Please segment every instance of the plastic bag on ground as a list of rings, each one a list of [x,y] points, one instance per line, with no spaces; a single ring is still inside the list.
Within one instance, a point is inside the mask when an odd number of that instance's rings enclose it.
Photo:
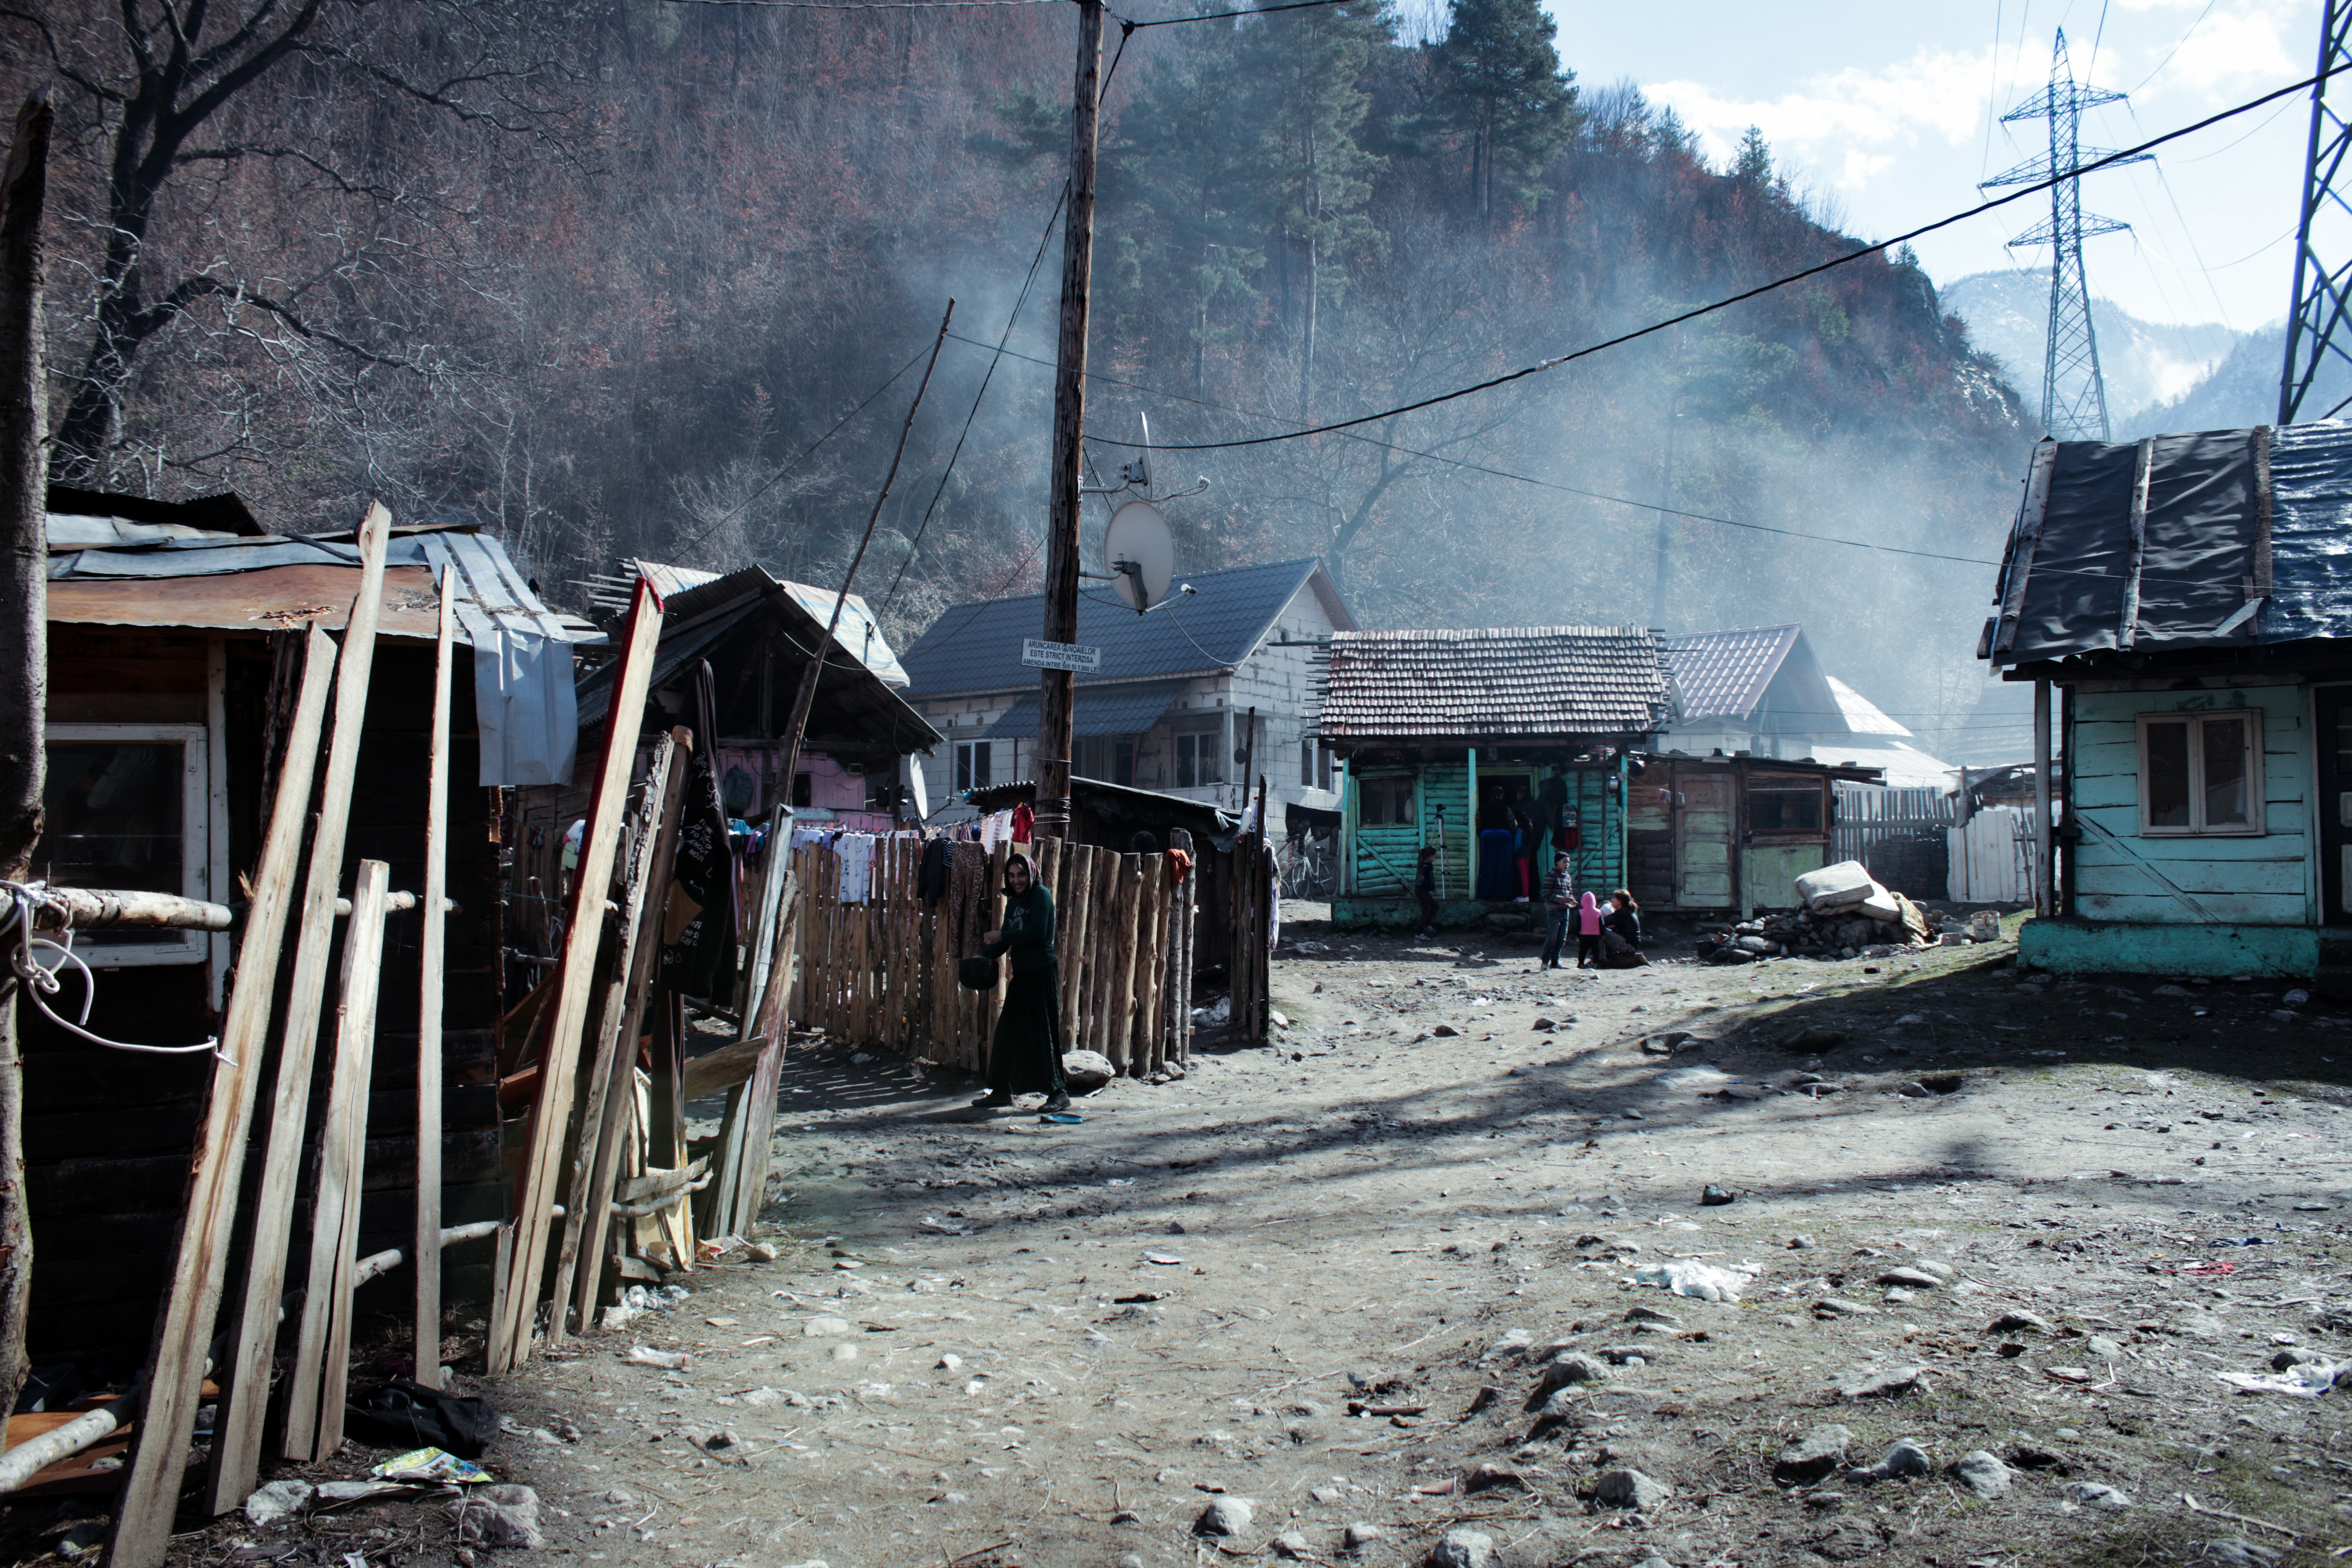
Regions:
[[[1711,1301],[1738,1301],[1741,1293],[1762,1271],[1760,1267],[1749,1264],[1726,1268],[1693,1261],[1682,1260],[1638,1266],[1633,1273],[1637,1283],[1662,1287],[1678,1295]]]
[[[2245,1392],[2283,1394],[2311,1398],[2327,1393],[2340,1379],[2352,1387],[2352,1362],[2338,1363],[2314,1363],[2294,1366],[2274,1375],[2252,1374],[2228,1372],[2213,1373],[2218,1381]]]

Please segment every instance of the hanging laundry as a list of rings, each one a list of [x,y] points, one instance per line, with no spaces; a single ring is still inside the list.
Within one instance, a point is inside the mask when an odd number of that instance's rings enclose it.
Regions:
[[[875,837],[869,833],[843,833],[836,847],[840,864],[839,898],[844,904],[863,904],[870,898]]]
[[[1012,809],[1011,841],[1018,845],[1031,843],[1034,818],[1034,809],[1029,804],[1022,803]]]
[[[982,819],[980,841],[983,849],[992,855],[999,845],[1011,842],[1013,838],[1013,814],[1010,809],[988,814]]]
[[[1171,848],[1166,852],[1166,862],[1171,886],[1181,886],[1192,870],[1193,857],[1190,851],[1179,848]]]
[[[937,905],[947,892],[948,873],[952,846],[945,837],[932,837],[925,845],[918,878],[919,897],[927,904]]]

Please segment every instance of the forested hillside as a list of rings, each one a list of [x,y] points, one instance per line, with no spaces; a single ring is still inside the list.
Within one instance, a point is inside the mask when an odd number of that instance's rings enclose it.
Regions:
[[[126,34],[119,6],[57,0],[4,22],[8,89],[52,83],[62,119],[49,316],[58,477],[173,495],[235,485],[282,527],[344,525],[370,492],[413,517],[471,508],[488,515],[558,599],[617,552],[718,567],[750,559],[823,582],[846,560],[947,298],[961,341],[950,342],[861,586],[905,633],[954,600],[1033,584],[1040,568],[1050,372],[1008,355],[974,403],[1017,301],[1012,353],[1051,359],[1074,11],[1053,4],[847,12],[633,1],[212,6],[198,37]],[[1628,89],[1576,84],[1574,51],[1528,0],[1464,0],[1418,37],[1370,3],[1109,35],[1090,432],[1186,444],[1251,438],[1390,407],[1529,364],[1853,247],[1802,210],[1754,137],[1731,168],[1710,169],[1675,121]],[[2015,400],[1908,259],[1879,255],[1717,315],[1490,392],[1332,436],[1160,458],[1162,479],[1213,487],[1172,509],[1188,568],[1306,552],[1329,555],[1367,625],[1805,620],[1830,659],[1899,714],[1959,706],[1990,568],[1815,543],[1600,498],[1948,556],[1997,557],[2029,437]],[[1103,475],[1132,454],[1097,445]]]

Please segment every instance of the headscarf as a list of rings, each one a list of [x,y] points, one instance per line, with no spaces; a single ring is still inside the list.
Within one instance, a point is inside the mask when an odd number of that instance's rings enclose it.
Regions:
[[[1597,934],[1601,929],[1601,915],[1594,894],[1588,890],[1581,894],[1578,913],[1580,934]]]

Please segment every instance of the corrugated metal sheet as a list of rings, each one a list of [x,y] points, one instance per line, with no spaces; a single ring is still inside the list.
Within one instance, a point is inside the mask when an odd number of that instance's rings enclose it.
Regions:
[[[285,630],[314,620],[331,630],[346,626],[360,570],[357,545],[297,537],[250,537],[52,513],[48,531],[68,545],[50,558],[49,618],[71,623],[255,631]],[[605,640],[600,629],[556,614],[539,601],[497,540],[459,531],[394,538],[389,543],[380,636],[431,640],[437,635],[437,579],[444,571],[456,574],[457,638],[472,647],[482,786],[569,784],[578,744],[572,646]],[[92,544],[106,534],[119,542],[112,549]]]
[[[1340,741],[1482,741],[1520,738],[1631,735],[1653,731],[1663,721],[1669,693],[1655,637],[1644,628],[1566,626],[1453,631],[1431,630],[1338,633],[1332,638],[1328,678],[1318,730]]]
[[[2116,649],[2152,652],[2252,646],[2352,635],[2352,424],[2326,420],[2307,425],[2165,435],[2137,443],[2049,442],[2038,447],[1996,587],[1997,610],[1984,655],[2007,665]]]

